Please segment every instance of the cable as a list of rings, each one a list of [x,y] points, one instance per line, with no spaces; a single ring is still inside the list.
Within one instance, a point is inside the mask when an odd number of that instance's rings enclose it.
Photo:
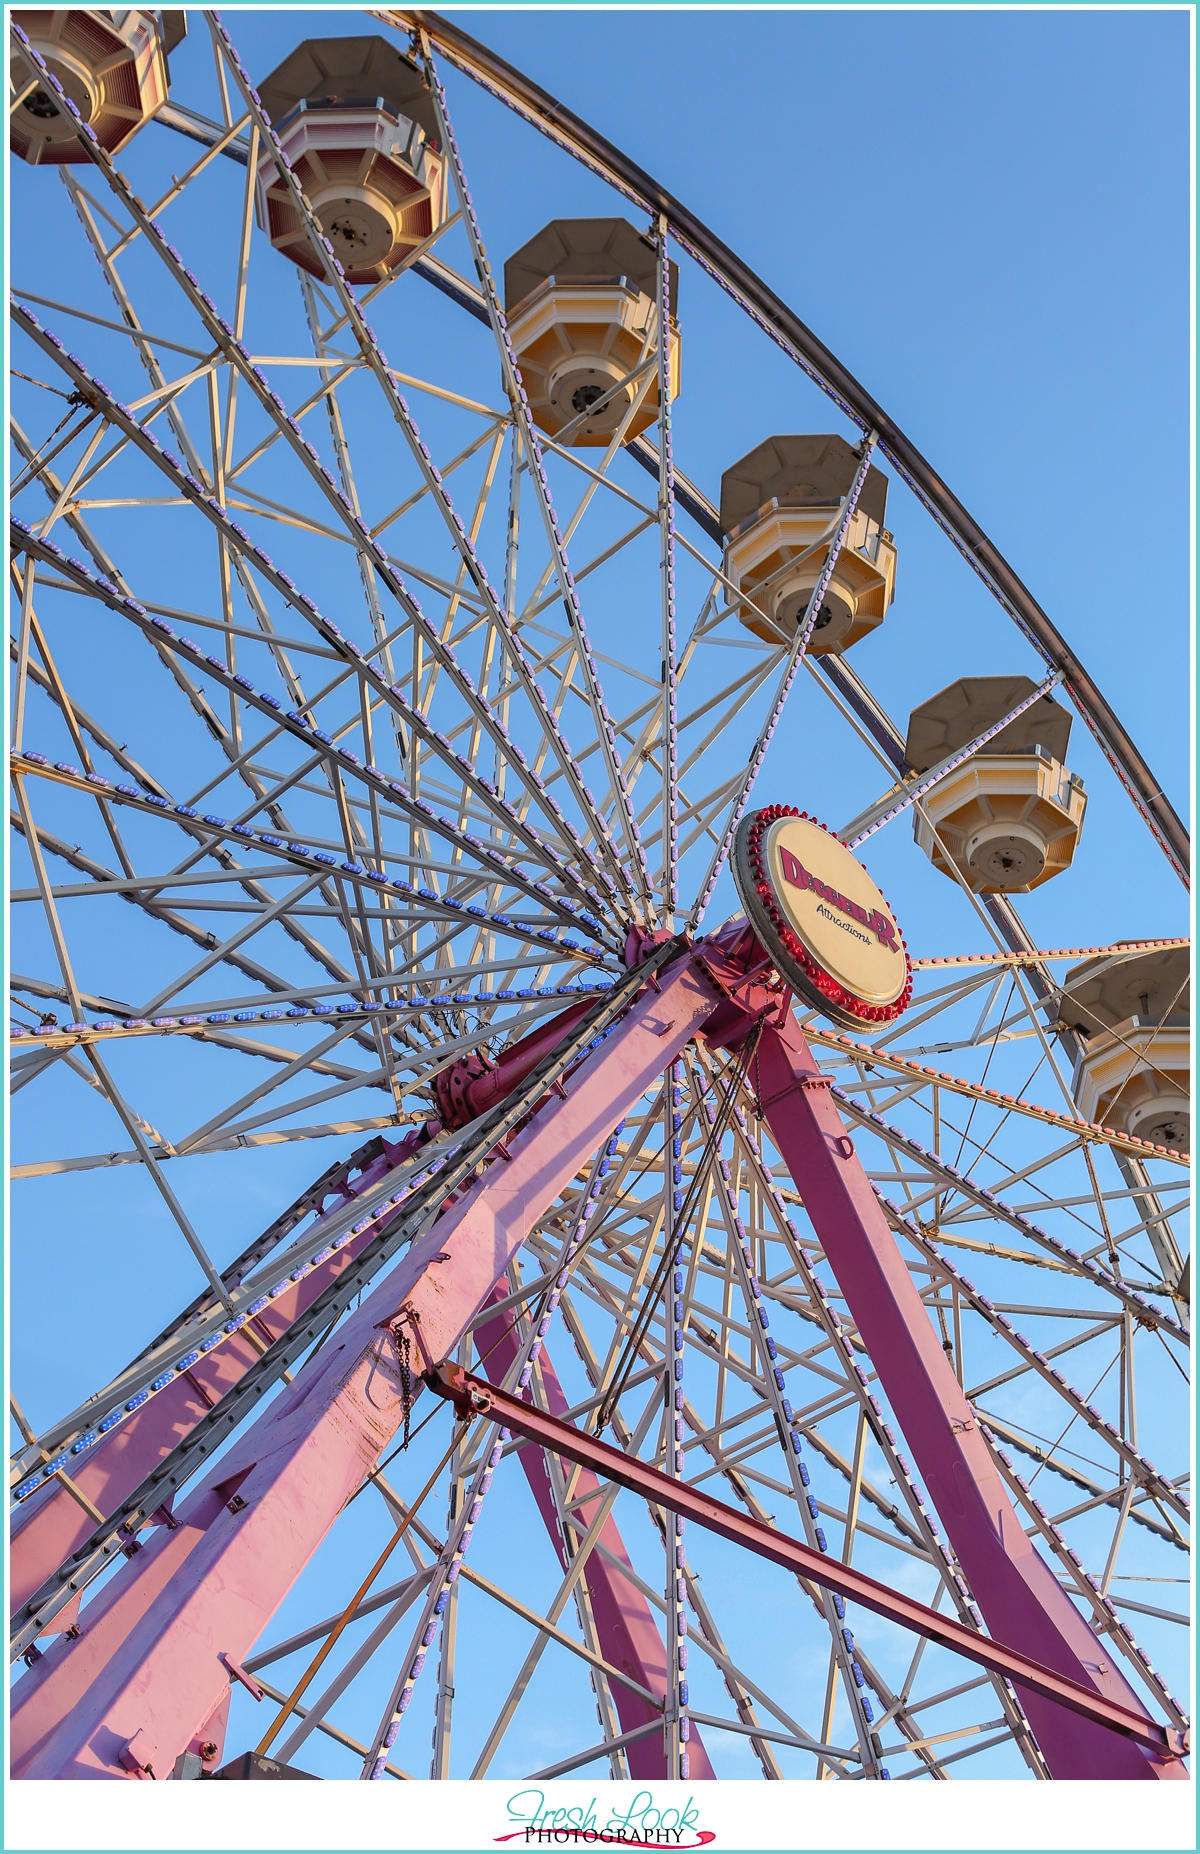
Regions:
[[[305,1689],[319,1669],[354,1616],[375,1579],[379,1575],[392,1552],[403,1537],[424,1500],[435,1484],[442,1470],[466,1434],[468,1424],[464,1422],[454,1434],[444,1455],[348,1605],[284,1703],[273,1722],[258,1744],[255,1755],[265,1756],[270,1745],[296,1706]]]
[[[735,1065],[736,1085],[723,1091],[722,1105],[710,1131],[684,1200],[678,1212],[674,1239],[667,1244],[633,1329],[627,1339],[610,1385],[597,1409],[594,1434],[601,1435],[609,1424],[632,1371],[658,1302],[674,1265],[704,1180],[732,1116],[738,1090],[744,1082],[762,1033],[762,1024],[758,1021],[751,1030]],[[666,1155],[664,1151],[664,1190],[666,1183]]]
[[[32,377],[15,368],[10,368],[10,374],[66,399],[70,405],[84,403],[82,395],[77,392],[69,394]]]
[[[411,1433],[407,1441],[403,1442],[381,1463],[373,1470],[372,1474],[382,1473],[400,1453],[405,1452],[409,1442],[416,1439],[424,1428],[439,1412],[436,1406],[418,1425]],[[368,1476],[346,1503],[347,1506],[362,1493],[370,1482],[372,1476]]]

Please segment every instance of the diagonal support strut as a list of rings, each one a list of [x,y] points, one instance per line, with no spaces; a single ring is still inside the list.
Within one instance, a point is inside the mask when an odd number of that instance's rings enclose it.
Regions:
[[[1186,1755],[1190,1738],[1061,1675],[1022,1652],[981,1634],[813,1548],[612,1446],[458,1366],[446,1363],[428,1374],[425,1381],[435,1392],[453,1402],[460,1414],[484,1414],[545,1449],[573,1461],[604,1480],[616,1482],[654,1504],[680,1514],[720,1536],[929,1639],[1024,1688],[1157,1752],[1167,1759]]]

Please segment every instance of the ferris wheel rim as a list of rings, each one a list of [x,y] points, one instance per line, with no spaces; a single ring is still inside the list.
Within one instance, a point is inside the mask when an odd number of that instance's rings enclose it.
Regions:
[[[864,433],[878,432],[878,445],[960,553],[1049,666],[1062,674],[1066,691],[1186,889],[1190,887],[1191,835],[1116,712],[1060,631],[980,525],[903,430],[787,303],[672,193],[579,116],[494,51],[441,15],[424,9],[371,8],[370,15],[401,30],[424,35],[455,66],[561,148],[592,169],[649,214],[663,219],[678,241]]]

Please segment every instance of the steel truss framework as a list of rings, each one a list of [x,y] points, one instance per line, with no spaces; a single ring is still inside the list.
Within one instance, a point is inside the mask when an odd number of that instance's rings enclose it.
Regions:
[[[772,1117],[754,1047],[698,1036],[705,1016],[654,1019],[661,974],[717,923],[706,914],[785,704],[819,703],[882,769],[882,798],[841,832],[853,842],[924,800],[886,705],[846,660],[748,637],[723,571],[716,509],[679,468],[666,415],[652,440],[627,433],[655,377],[665,406],[669,255],[691,255],[863,431],[858,479],[833,535],[828,574],[873,453],[885,452],[1059,676],[1177,868],[1187,870],[1180,825],[1098,690],[970,517],[831,355],[670,197],[483,48],[432,15],[415,34],[452,161],[447,221],[387,284],[355,293],[331,262],[281,317],[280,260],[253,238],[253,172],[272,131],[226,27],[207,15],[220,121],[174,99],[159,116],[200,150],[148,207],[108,155],[60,175],[108,300],[14,293],[14,362],[68,397],[65,421],[45,439],[44,386],[19,402],[12,527],[14,903],[29,969],[13,972],[13,1091],[104,1105],[115,1149],[39,1151],[14,1169],[22,1194],[79,1171],[119,1168],[157,1193],[159,1242],[183,1243],[199,1290],[110,1381],[39,1427],[15,1403],[14,1650],[31,1664],[13,1694],[21,1775],[161,1775],[179,1750],[224,1742],[231,1684],[272,1756],[304,1767],[320,1737],[340,1776],[424,1776],[406,1717],[415,1693],[434,1708],[431,1777],[602,1770],[613,1778],[739,1774],[840,1780],[1055,1774],[1045,1732],[1003,1670],[856,1614],[855,1572],[904,1591],[979,1639],[1006,1639],[930,1479],[808,1187]],[[1146,1653],[1186,1618],[1125,1590],[1186,1576],[1187,1453],[1170,1401],[1186,1370],[1185,1162],[1079,1118],[1069,1080],[1078,1045],[1055,1009],[1068,964],[1131,947],[1039,949],[1009,899],[962,894],[962,920],[985,927],[994,953],[916,961],[917,993],[898,1026],[856,1039],[799,1019],[1015,1525],[1110,1659],[1101,1668],[1176,1750],[1188,1715]],[[444,57],[645,210],[658,251],[658,299],[630,409],[602,454],[550,441],[533,426],[481,229],[437,66]],[[386,1407],[327,1463],[330,1509],[216,1671],[169,1665],[200,1704],[136,1721],[119,1695],[130,1656],[168,1657],[130,1592],[149,1564],[191,1603],[204,1552],[235,1551],[265,1425],[296,1423],[290,1377],[315,1382],[384,1296]],[[594,1430],[689,1494],[674,1506],[488,1420],[453,1429],[449,1411],[390,1475],[378,1458],[414,1414],[420,1371],[451,1357],[557,1422]],[[324,1138],[344,1154],[232,1261],[176,1161]],[[806,1658],[802,1680],[751,1625],[735,1579],[685,1518],[713,1490],[808,1554],[757,1599]],[[563,1175],[485,1270],[458,1261],[457,1237],[556,1114],[565,1127],[589,1094],[612,1111],[563,1135]],[[529,1726],[550,1670],[599,1717],[547,1763]],[[534,1509],[549,1541],[536,1601],[496,1544]],[[421,288],[479,353],[457,363],[392,307]],[[426,1142],[468,1058],[504,1079]],[[615,638],[594,614],[635,583],[654,622]],[[190,205],[225,226],[231,173],[241,196],[235,237],[205,243]],[[481,1684],[482,1642],[503,1621],[514,1658]],[[203,1107],[192,1125],[155,1104],[181,1078]],[[121,1745],[103,1769],[83,1744],[100,1716]],[[152,125],[135,146],[167,164],[179,147]],[[341,1535],[360,1569],[328,1598]],[[819,1554],[845,1568],[843,1586],[804,1575]],[[293,205],[322,250],[310,204],[289,172]]]

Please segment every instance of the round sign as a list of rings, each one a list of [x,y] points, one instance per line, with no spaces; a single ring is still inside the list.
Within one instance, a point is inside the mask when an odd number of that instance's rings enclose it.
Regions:
[[[791,807],[771,806],[746,817],[739,828],[733,861],[735,881],[750,922],[781,974],[808,1003],[845,1028],[892,1021],[907,1007],[913,987],[906,947],[891,909],[861,864],[829,829]]]

